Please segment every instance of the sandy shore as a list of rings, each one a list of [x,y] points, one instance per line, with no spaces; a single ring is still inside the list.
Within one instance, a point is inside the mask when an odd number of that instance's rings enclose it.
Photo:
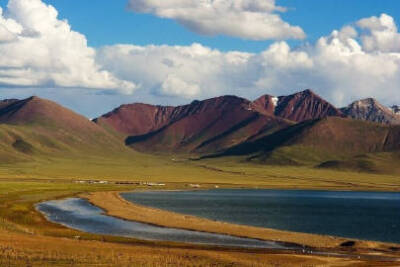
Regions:
[[[354,246],[348,247],[340,246],[351,239],[340,238],[322,235],[311,234],[291,232],[272,229],[232,224],[186,215],[134,204],[124,199],[120,196],[120,192],[98,192],[83,196],[88,199],[91,203],[105,210],[108,215],[125,219],[162,226],[208,232],[226,234],[236,236],[300,244],[306,246],[321,249],[337,250],[344,251],[348,250],[362,252],[379,251],[384,254],[388,253],[393,255],[396,247],[400,248],[400,245],[379,242],[351,240],[355,242]]]

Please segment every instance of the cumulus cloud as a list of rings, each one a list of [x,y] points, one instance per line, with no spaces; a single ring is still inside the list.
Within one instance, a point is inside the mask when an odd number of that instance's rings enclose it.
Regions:
[[[370,33],[362,36],[362,42],[365,50],[368,51],[394,52],[400,52],[400,33],[398,33],[398,30],[394,20],[392,17],[385,14],[383,14],[379,17],[373,17],[362,19],[356,24],[361,28],[368,31]]]
[[[130,93],[137,87],[134,83],[118,79],[111,73],[103,69],[95,62],[96,50],[88,46],[86,38],[81,34],[72,30],[67,21],[58,19],[58,12],[53,6],[44,4],[41,0],[10,0],[5,11],[0,8],[0,86],[9,86],[22,87],[26,86],[33,87],[77,87],[107,89],[117,89],[125,93]]]
[[[248,53],[236,52],[228,52],[226,53],[197,44],[189,46],[156,46],[152,45],[148,46],[118,45],[105,47],[99,50],[97,58],[98,62],[110,71],[122,79],[132,80],[137,82],[143,90],[149,90],[149,94],[168,95],[189,98],[214,96],[216,94],[222,94],[228,91],[237,91],[244,87],[248,87],[253,79],[248,79],[251,74],[248,63],[249,59],[252,55]]]
[[[276,95],[288,94],[306,88],[311,88],[324,97],[338,105],[344,105],[356,99],[366,97],[375,97],[387,104],[400,104],[400,34],[393,18],[385,14],[375,17],[364,18],[320,38],[316,43],[293,48],[285,41],[274,42],[261,53],[249,53],[233,51],[224,52],[195,43],[189,46],[150,45],[146,46],[126,45],[115,45],[103,47],[96,50],[88,46],[85,36],[72,30],[68,22],[59,19],[57,10],[39,0],[10,0],[6,11],[0,10],[0,87],[5,88],[50,88],[59,87],[109,89],[113,92],[130,93],[135,90],[134,97],[129,98],[129,102],[150,99],[156,103],[162,103],[161,98],[171,100],[170,104],[185,102],[189,99],[212,97],[225,94],[233,94],[250,98],[254,98],[265,93]],[[284,10],[275,5],[275,1],[261,1],[245,0],[232,2],[229,6],[227,1],[197,1],[163,0],[131,1],[144,12],[153,13],[154,8],[175,14],[175,6],[181,7],[183,14],[189,9],[207,4],[214,11],[205,13],[212,21],[215,12],[235,10],[234,14],[251,13],[262,11],[267,14]],[[123,96],[121,101],[126,102],[128,98]]]
[[[279,12],[284,12],[286,9],[275,4],[275,0],[130,0],[128,6],[133,11],[139,13],[150,13],[162,18],[173,19],[185,27],[197,33],[208,35],[225,35],[247,39],[255,40],[278,39],[301,39],[305,38],[305,34],[301,28],[297,26],[293,26],[286,22],[280,17]]]
[[[379,17],[375,17],[363,19],[354,24],[332,32],[329,36],[322,37],[313,45],[307,45],[293,49],[284,41],[272,43],[265,51],[256,54],[240,52],[223,52],[197,44],[189,46],[145,46],[119,45],[104,47],[98,51],[97,61],[107,69],[121,79],[130,80],[139,84],[152,95],[174,95],[178,98],[203,98],[226,94],[235,94],[251,98],[267,93],[278,95],[290,93],[309,87],[338,105],[344,105],[355,99],[365,97],[376,97],[387,104],[400,103],[400,58],[398,38],[399,34],[393,19],[385,13]]]

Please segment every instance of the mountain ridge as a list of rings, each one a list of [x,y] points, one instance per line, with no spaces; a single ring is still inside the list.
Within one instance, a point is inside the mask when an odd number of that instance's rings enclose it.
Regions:
[[[200,101],[194,101],[188,105],[176,107],[173,113],[175,117],[170,123],[159,129],[139,138],[140,140],[132,136],[127,139],[127,144],[141,150],[159,150],[172,151],[193,152],[197,150],[202,151],[206,146],[213,147],[218,150],[242,141],[247,138],[258,133],[264,129],[265,131],[275,127],[279,127],[281,124],[286,126],[287,122],[272,116],[261,115],[250,108],[251,102],[243,98],[232,96],[223,96]],[[266,123],[272,127],[265,129]],[[241,134],[246,131],[246,134]]]
[[[138,103],[123,105],[92,121],[52,101],[35,97],[19,100],[13,99],[0,101],[0,161],[21,160],[33,160],[37,155],[88,154],[109,157],[112,153],[131,155],[133,161],[136,151],[147,153],[192,155],[202,158],[233,156],[255,163],[286,165],[304,165],[322,168],[352,168],[358,171],[363,169],[373,171],[388,170],[387,166],[395,166],[400,154],[400,126],[388,119],[396,117],[396,107],[391,108],[385,107],[374,99],[359,100],[340,110],[311,91],[311,89],[287,96],[276,97],[264,95],[253,101],[235,96],[222,96],[199,101],[195,100],[189,104],[180,106],[163,106]]]
[[[239,97],[227,95],[194,102],[180,106],[157,106],[138,103],[122,106],[94,120],[98,124],[104,127],[111,128],[125,136],[125,143],[135,149],[145,152],[190,153],[200,153],[219,152],[246,141],[256,140],[288,126],[310,120],[316,120],[331,116],[343,117],[351,116],[344,113],[344,109],[340,110],[316,94],[312,90],[309,89],[286,96],[278,96],[264,95],[252,101]],[[352,117],[362,119],[361,115]],[[370,120],[373,117],[368,117],[364,120]]]
[[[328,116],[343,116],[340,110],[336,108],[331,104],[316,94],[311,89],[307,89],[300,92],[285,96],[274,97],[269,95],[262,96],[254,101],[253,103],[258,111],[269,113],[272,115],[296,122],[301,122],[306,120],[322,118]]]
[[[123,105],[113,111],[94,120],[97,124],[112,128],[127,136],[126,144],[142,151],[172,151],[189,153],[204,152],[209,152],[205,147],[209,147],[210,152],[213,142],[214,151],[225,149],[238,143],[268,134],[292,124],[312,119],[316,119],[328,116],[344,116],[341,112],[332,105],[308,89],[304,91],[287,96],[276,97],[265,95],[253,101],[243,98],[229,95],[212,98],[200,101],[194,101],[190,104],[174,107],[168,107],[140,104]],[[133,129],[127,129],[127,125],[131,125]],[[219,121],[214,119],[219,116]]]

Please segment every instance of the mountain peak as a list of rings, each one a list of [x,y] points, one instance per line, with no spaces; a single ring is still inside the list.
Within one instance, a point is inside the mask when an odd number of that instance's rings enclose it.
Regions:
[[[252,102],[252,108],[258,112],[262,114],[270,115],[274,115],[276,109],[278,105],[279,99],[279,97],[277,97],[266,94],[258,98]]]
[[[96,130],[97,126],[86,118],[50,100],[40,98],[36,96],[33,96],[25,99],[13,101],[8,106],[0,106],[0,123],[17,125],[21,124],[38,125],[49,127],[60,127],[70,129],[89,129],[98,131],[100,128]]]
[[[296,94],[312,95],[318,95],[311,89],[306,89],[302,91]]]
[[[395,110],[387,107],[379,103],[376,99],[372,98],[367,98],[355,101],[348,106],[341,109],[343,113],[352,118],[355,119],[370,121],[375,122],[389,124],[400,124],[400,116],[396,115]]]
[[[329,116],[342,116],[342,113],[338,109],[315,93],[310,89],[309,89],[287,96],[279,97],[279,102],[278,106],[275,111],[275,115],[281,117],[297,122],[308,120],[318,119],[323,118]]]
[[[190,104],[184,106],[197,105],[206,105],[204,106],[213,105],[232,105],[249,104],[250,102],[249,100],[233,95],[222,95],[224,96],[220,96],[207,99],[200,101],[194,101]]]
[[[24,99],[27,101],[41,101],[45,102],[50,101],[50,100],[42,98],[41,98],[38,96],[34,96],[36,95],[32,96],[28,98]]]
[[[308,89],[289,95],[276,97],[269,95],[264,95],[252,102],[254,109],[260,113],[265,114],[272,115],[296,122],[301,122],[301,121],[317,119],[329,116],[342,116],[342,113],[332,105],[319,96],[310,89]]]
[[[349,107],[351,106],[356,108],[365,109],[379,109],[388,111],[386,110],[390,109],[382,105],[379,101],[374,98],[366,98],[364,99],[363,99],[355,101],[349,105]]]
[[[354,102],[352,104],[361,106],[364,105],[380,105],[380,103],[374,98],[364,98],[366,99],[362,99]]]

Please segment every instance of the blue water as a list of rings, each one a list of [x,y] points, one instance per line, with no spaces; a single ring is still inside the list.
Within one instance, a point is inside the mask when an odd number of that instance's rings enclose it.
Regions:
[[[276,249],[295,249],[299,246],[291,246],[277,242],[256,240],[256,239],[234,237],[226,235],[201,232],[155,226],[131,221],[124,220],[105,215],[102,209],[92,205],[87,200],[78,198],[70,198],[68,199],[44,202],[37,205],[37,209],[44,214],[50,221],[64,225],[71,228],[90,233],[108,235],[128,237],[144,240],[168,241],[208,245],[215,245],[227,247],[261,248]]]
[[[240,224],[272,228],[292,231],[330,235],[369,240],[400,243],[400,193],[376,192],[350,192],[291,190],[209,190],[207,191],[155,192],[135,192],[121,194],[125,199],[135,203],[181,213],[198,216],[210,219]]]

